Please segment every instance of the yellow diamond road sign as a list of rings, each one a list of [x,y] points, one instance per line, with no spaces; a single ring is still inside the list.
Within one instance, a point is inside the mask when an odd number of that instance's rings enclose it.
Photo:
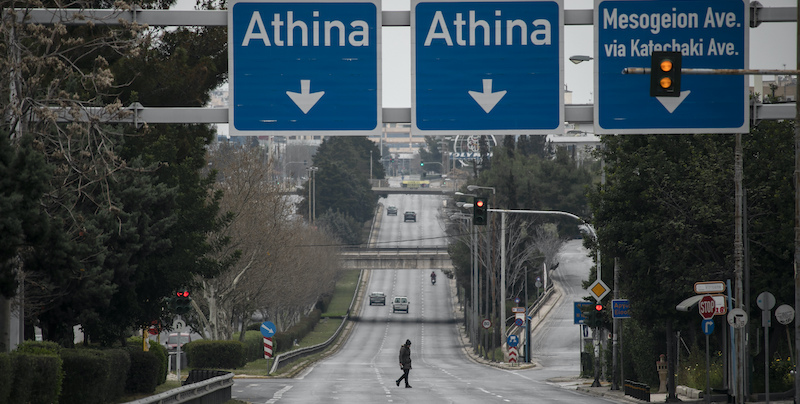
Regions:
[[[605,283],[598,279],[593,283],[589,286],[588,290],[592,296],[598,302],[604,298],[610,291],[609,287]]]

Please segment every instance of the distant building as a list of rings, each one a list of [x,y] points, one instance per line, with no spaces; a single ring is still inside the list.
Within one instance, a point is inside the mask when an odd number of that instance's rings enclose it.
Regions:
[[[750,89],[751,96],[758,95],[760,100],[765,103],[771,103],[792,102],[797,100],[797,76],[785,75],[774,76],[774,80],[763,80],[762,76],[754,76],[754,84]]]

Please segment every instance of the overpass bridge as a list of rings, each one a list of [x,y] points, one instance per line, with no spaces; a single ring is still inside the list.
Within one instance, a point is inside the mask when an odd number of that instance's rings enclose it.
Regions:
[[[369,269],[381,270],[386,269],[430,269],[453,270],[452,263],[446,247],[401,247],[399,248],[361,248],[345,249],[341,254],[344,269],[354,270]]]

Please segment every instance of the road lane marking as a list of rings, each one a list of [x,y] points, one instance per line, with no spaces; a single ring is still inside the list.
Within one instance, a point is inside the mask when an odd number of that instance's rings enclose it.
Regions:
[[[292,385],[288,385],[278,391],[274,394],[272,399],[268,400],[265,404],[273,404],[275,403],[282,398],[283,394],[289,390],[293,387]]]

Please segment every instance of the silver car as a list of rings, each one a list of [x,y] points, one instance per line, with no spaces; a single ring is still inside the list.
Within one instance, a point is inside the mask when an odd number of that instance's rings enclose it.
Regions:
[[[386,301],[386,297],[384,293],[382,292],[377,291],[375,292],[371,292],[369,296],[369,305],[378,304],[384,305],[385,307]]]

